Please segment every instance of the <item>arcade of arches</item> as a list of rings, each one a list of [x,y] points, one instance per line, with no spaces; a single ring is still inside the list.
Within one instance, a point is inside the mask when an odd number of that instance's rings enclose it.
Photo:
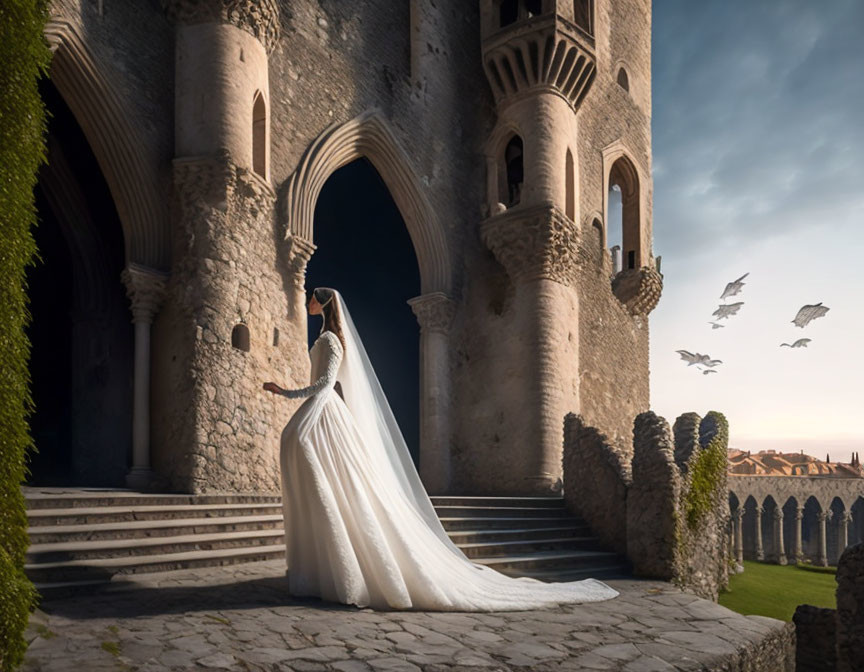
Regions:
[[[732,518],[732,546],[737,561],[754,560],[785,564],[805,561],[822,566],[835,565],[846,547],[864,541],[864,488],[862,479],[839,479],[787,477],[753,477],[731,476],[729,480],[729,499]]]

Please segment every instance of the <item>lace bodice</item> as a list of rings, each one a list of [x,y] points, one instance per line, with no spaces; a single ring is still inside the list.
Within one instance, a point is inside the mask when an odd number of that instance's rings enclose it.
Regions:
[[[283,393],[286,397],[295,399],[309,397],[326,388],[332,388],[335,384],[337,375],[343,356],[343,348],[339,338],[332,332],[326,331],[317,338],[310,351],[311,367],[311,384],[303,388],[292,390],[287,390]]]

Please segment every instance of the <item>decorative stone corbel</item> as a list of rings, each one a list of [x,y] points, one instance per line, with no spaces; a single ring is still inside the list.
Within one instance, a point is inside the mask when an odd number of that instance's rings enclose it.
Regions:
[[[513,279],[526,281],[545,279],[569,286],[575,285],[577,276],[579,231],[577,225],[552,203],[525,209],[515,208],[486,220],[481,226],[481,238]]]
[[[421,329],[421,333],[437,333],[448,334],[455,314],[455,304],[444,292],[434,292],[410,299],[408,302],[417,319]]]

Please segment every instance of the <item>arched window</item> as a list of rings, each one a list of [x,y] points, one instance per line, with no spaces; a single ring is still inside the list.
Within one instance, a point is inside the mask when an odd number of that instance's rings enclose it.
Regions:
[[[520,203],[524,177],[523,142],[520,136],[514,135],[507,144],[504,153],[504,168],[502,172],[506,178],[500,196],[501,200],[509,207]]]
[[[589,34],[593,35],[593,0],[574,0],[574,23]]]
[[[514,23],[519,19],[519,0],[502,0],[499,9],[499,23],[501,27],[505,27]]]
[[[575,169],[573,156],[571,150],[568,148],[565,161],[565,187],[566,201],[565,208],[567,217],[572,221],[576,222],[575,201]]]
[[[249,352],[250,348],[250,333],[248,328],[244,323],[240,323],[235,325],[232,331],[232,347],[245,352]]]
[[[624,270],[639,268],[643,265],[641,243],[640,201],[638,172],[628,158],[622,156],[614,162],[610,171],[607,225],[607,244],[611,246],[620,240]],[[615,226],[620,211],[620,230]]]
[[[618,85],[625,90],[629,92],[629,78],[626,70],[622,67],[620,67],[617,76],[617,81]]]
[[[262,177],[266,178],[267,169],[266,162],[266,149],[267,145],[266,130],[266,104],[262,93],[258,92],[255,97],[253,105],[252,144],[252,163],[253,171]]]

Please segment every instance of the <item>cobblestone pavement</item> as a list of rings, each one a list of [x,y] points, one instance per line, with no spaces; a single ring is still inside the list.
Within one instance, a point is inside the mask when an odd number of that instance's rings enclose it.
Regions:
[[[760,617],[745,617],[661,583],[630,580],[609,582],[622,594],[609,602],[529,612],[477,613],[382,612],[291,598],[284,593],[284,564],[276,561],[192,570],[136,578],[137,589],[47,601],[35,616],[28,632],[33,639],[22,670],[94,672],[105,670],[199,670],[377,672],[532,670],[611,670],[631,672],[657,672],[681,670],[785,670],[742,662],[756,650],[765,650],[765,641],[782,639],[788,631],[782,622]]]

